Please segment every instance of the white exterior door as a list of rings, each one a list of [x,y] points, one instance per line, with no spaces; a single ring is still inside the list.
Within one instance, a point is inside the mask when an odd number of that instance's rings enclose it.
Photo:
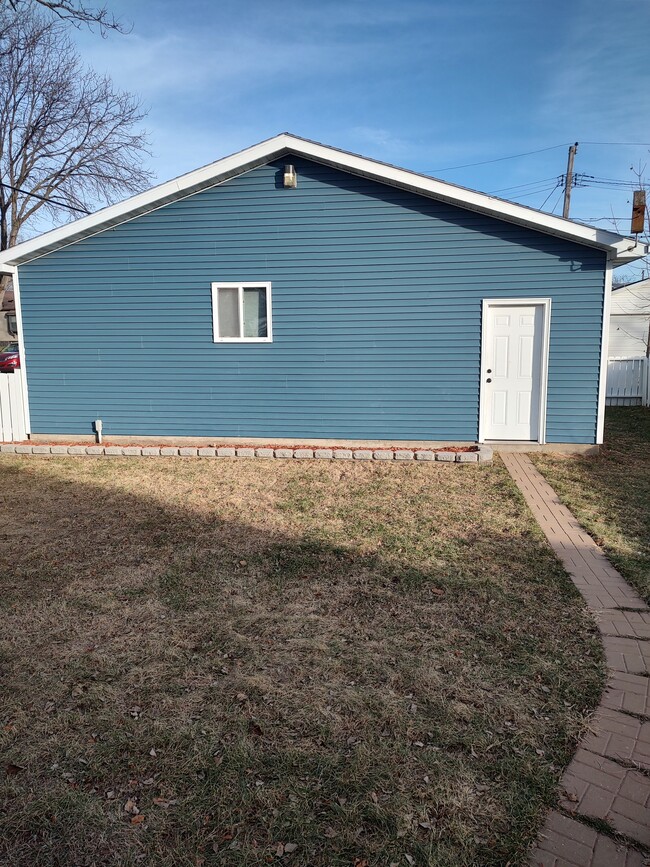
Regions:
[[[542,378],[545,367],[544,358],[547,307],[543,304],[518,304],[506,305],[487,302],[487,310],[483,321],[486,332],[483,337],[482,388],[483,439],[540,442],[540,415]]]

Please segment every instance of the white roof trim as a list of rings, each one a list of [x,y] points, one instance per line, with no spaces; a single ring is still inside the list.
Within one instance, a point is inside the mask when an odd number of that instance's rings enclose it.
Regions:
[[[0,266],[12,267],[99,232],[238,175],[289,152],[356,174],[361,175],[468,209],[607,251],[610,262],[617,265],[640,258],[648,253],[646,245],[610,232],[568,220],[433,178],[291,135],[284,133],[274,137],[87,216],[6,250],[0,253]]]
[[[643,284],[647,284],[650,288],[650,277],[644,278],[624,284],[622,284],[613,288],[612,292],[615,293],[625,289],[629,289],[635,287],[641,288],[645,288]]]

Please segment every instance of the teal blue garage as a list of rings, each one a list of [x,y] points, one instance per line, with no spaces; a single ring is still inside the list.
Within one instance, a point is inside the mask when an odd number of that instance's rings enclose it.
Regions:
[[[643,256],[645,249],[633,240],[282,133],[281,135],[0,254],[0,272],[14,276],[22,353],[27,428],[34,435],[88,436],[101,418],[105,436],[234,438],[276,441],[355,440],[595,444],[602,440],[607,334],[612,267]]]

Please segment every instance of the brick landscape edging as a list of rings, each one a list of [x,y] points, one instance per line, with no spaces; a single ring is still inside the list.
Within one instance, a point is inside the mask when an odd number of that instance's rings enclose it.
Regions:
[[[436,461],[450,463],[486,463],[492,461],[493,451],[490,446],[480,445],[473,451],[436,451],[429,449],[416,449],[322,448],[220,447],[160,447],[81,445],[80,446],[29,444],[0,444],[0,453],[8,454],[37,455],[115,457],[162,457],[296,459],[402,461]]]
[[[644,867],[650,863],[650,609],[609,562],[602,551],[563,504],[526,455],[504,453],[503,461],[552,547],[595,619],[605,651],[608,673],[605,691],[573,758],[562,777],[556,806],[547,816],[527,863],[533,867]]]

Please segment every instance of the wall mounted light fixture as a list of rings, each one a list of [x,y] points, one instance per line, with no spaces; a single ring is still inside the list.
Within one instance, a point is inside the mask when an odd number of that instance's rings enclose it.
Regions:
[[[295,169],[293,165],[287,164],[284,168],[284,188],[297,188],[297,175]]]

